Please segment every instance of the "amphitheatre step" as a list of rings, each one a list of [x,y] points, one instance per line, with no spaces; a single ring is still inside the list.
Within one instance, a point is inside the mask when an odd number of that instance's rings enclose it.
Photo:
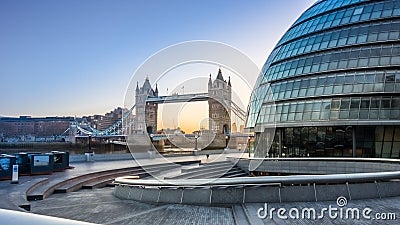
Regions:
[[[73,178],[63,177],[57,178],[50,181],[46,184],[37,187],[27,192],[27,198],[29,201],[34,200],[41,200],[47,197],[53,193],[55,189],[60,187],[70,182],[74,182],[78,180],[82,180],[82,179],[95,177],[107,174],[119,172],[123,171],[127,171],[136,169],[140,169],[140,167],[127,167],[129,168],[124,168],[113,170],[109,170],[91,173],[90,173],[83,175],[72,177]]]
[[[83,179],[76,179],[70,182],[67,182],[63,185],[54,189],[54,193],[65,193],[69,192],[76,191],[82,188],[82,186],[91,182],[95,182],[101,180],[101,181],[108,180],[112,178],[129,175],[136,175],[140,177],[148,176],[148,174],[146,171],[145,173],[143,169],[135,169],[133,170],[121,171],[114,173],[110,173],[105,175],[86,177],[81,178]]]
[[[70,178],[63,177],[49,181],[48,183],[34,188],[27,192],[27,201],[37,200],[41,200],[53,194],[56,189],[61,189],[62,186],[74,183],[66,192],[80,189],[86,180],[87,182],[95,181],[89,179],[95,179],[99,177],[110,175],[121,172],[122,173],[129,171],[136,170],[141,170],[144,172],[157,172],[181,165],[188,165],[194,163],[199,163],[199,160],[192,160],[194,161],[189,161],[175,162],[174,164],[166,163],[141,166],[123,168],[112,170],[108,170],[91,173]],[[115,177],[123,176],[119,174]],[[64,192],[64,190],[59,190],[59,192]],[[131,171],[128,175],[133,173]]]
[[[192,168],[182,169],[182,173],[185,173],[194,171],[198,171],[202,169],[203,168],[208,168],[224,166],[229,165],[229,166],[233,166],[232,162],[228,161],[223,161],[219,162],[203,163],[196,167]]]
[[[202,176],[212,173],[212,174],[217,173],[218,173],[221,175],[227,172],[231,169],[232,165],[225,165],[216,167],[218,166],[200,168],[194,172],[183,173],[179,175],[173,177],[169,177],[166,179],[179,179],[188,178],[192,178],[199,175]]]
[[[165,170],[167,170],[178,167],[180,166],[167,164],[165,165],[158,166],[156,167],[152,166],[150,167],[146,167],[146,169],[138,168],[133,170],[121,171],[115,173],[111,173],[99,176],[87,177],[82,178],[84,179],[79,179],[72,182],[69,182],[59,187],[54,189],[54,193],[65,193],[79,190],[80,189],[85,185],[91,183],[96,183],[94,184],[102,183],[106,181],[112,180],[118,177],[130,175],[134,176],[138,176],[139,178],[143,178],[149,176],[153,173],[156,173]]]
[[[204,164],[198,167],[194,168],[186,169],[182,169],[182,173],[179,175],[170,178],[184,178],[187,176],[194,175],[192,174],[197,174],[210,171],[214,171],[216,170],[220,171],[225,169],[228,170],[233,167],[233,164],[231,163],[223,163],[219,164],[214,164],[210,165]]]
[[[223,160],[225,161],[214,161],[206,162],[202,162],[201,165],[211,165],[218,164],[231,163],[232,165],[232,162],[228,160]]]
[[[225,175],[222,177],[226,178],[241,177],[248,177],[248,174],[244,172],[239,172],[231,174],[225,176]]]
[[[241,176],[248,176],[248,174],[242,170],[238,168],[234,168],[232,169],[223,175],[223,177]]]
[[[30,190],[36,187],[46,183],[48,182],[48,178],[36,178],[31,180],[30,180],[18,185],[15,189],[11,191],[8,195],[12,204],[27,211],[30,211],[30,204],[26,197],[26,193]]]
[[[104,179],[98,180],[84,184],[82,185],[82,189],[92,189],[105,187],[110,186],[114,186],[113,182],[115,178],[112,178],[108,179]]]
[[[192,179],[199,179],[210,178],[214,178],[225,177],[225,175],[229,176],[230,175],[236,174],[239,172],[237,171],[232,171],[228,170],[228,171],[222,174],[223,171],[217,171],[213,170],[215,171],[210,171],[206,173],[203,173],[191,176],[185,178]]]
[[[222,174],[223,171],[219,170],[215,171],[216,170],[205,173],[189,177],[191,179],[211,178],[216,178],[223,177],[227,178],[231,177],[248,176],[248,174],[239,168],[235,166],[231,168],[224,173]]]

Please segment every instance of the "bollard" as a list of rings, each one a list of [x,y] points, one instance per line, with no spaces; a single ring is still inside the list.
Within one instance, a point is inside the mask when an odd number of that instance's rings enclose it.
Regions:
[[[18,178],[18,165],[13,165],[12,174],[12,179],[11,184],[17,184],[19,183]]]

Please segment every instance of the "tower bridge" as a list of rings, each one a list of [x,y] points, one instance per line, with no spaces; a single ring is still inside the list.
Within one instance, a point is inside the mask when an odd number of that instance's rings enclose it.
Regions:
[[[148,78],[146,78],[142,86],[137,83],[135,94],[135,105],[125,112],[119,120],[105,130],[100,131],[81,121],[75,121],[65,133],[68,133],[75,138],[80,137],[107,138],[116,138],[125,139],[129,136],[136,135],[136,139],[140,139],[137,135],[151,135],[151,141],[158,141],[167,139],[167,135],[163,134],[157,134],[157,123],[158,105],[162,104],[207,101],[209,108],[209,131],[212,131],[215,135],[214,141],[210,145],[216,148],[226,146],[226,139],[231,136],[231,127],[232,123],[231,119],[233,115],[241,121],[244,122],[246,118],[246,112],[232,101],[232,89],[230,77],[225,81],[220,68],[216,77],[213,81],[210,73],[208,84],[208,92],[204,93],[182,94],[175,94],[167,96],[159,96],[158,91],[157,83],[154,89],[153,89]],[[189,139],[194,139],[194,134],[186,134],[185,137]]]

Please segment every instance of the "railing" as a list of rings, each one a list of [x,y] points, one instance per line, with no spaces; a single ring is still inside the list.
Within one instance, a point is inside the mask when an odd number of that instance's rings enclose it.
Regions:
[[[356,162],[372,162],[389,163],[393,163],[400,164],[400,160],[399,159],[381,158],[361,158],[341,157],[304,157],[284,158],[258,158],[254,157],[255,158],[242,158],[239,160],[252,160],[273,161],[335,161]],[[235,158],[233,157],[229,157],[233,159]]]
[[[357,173],[347,174],[307,175],[271,176],[228,178],[206,179],[181,179],[153,180],[137,180],[121,177],[115,179],[116,187],[113,194],[123,199],[131,199],[139,201],[158,203],[171,203],[209,205],[225,205],[249,203],[298,202],[305,202],[328,201],[335,200],[339,197],[343,196],[350,200],[379,198],[400,196],[400,171],[392,171],[388,172]],[[399,160],[383,159],[357,159],[358,161],[373,162],[388,164],[399,163]],[[279,162],[293,162],[297,159],[274,159],[265,159],[265,160]],[[337,160],[341,162],[347,160],[340,158],[323,158],[330,161]],[[310,162],[316,159],[306,158],[303,162]],[[149,198],[145,196],[158,196],[158,198]]]
[[[164,187],[178,186],[183,187],[225,186],[246,186],[272,184],[309,184],[318,183],[325,184],[330,183],[363,182],[372,182],[377,180],[381,181],[385,180],[398,179],[400,178],[400,171],[395,172],[388,172],[368,173],[346,174],[318,175],[309,175],[277,176],[248,177],[232,178],[204,179],[179,179],[157,180],[134,180],[122,177],[115,179],[115,183],[133,185]]]

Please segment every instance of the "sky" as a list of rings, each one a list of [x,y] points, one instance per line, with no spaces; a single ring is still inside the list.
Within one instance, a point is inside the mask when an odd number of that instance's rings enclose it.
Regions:
[[[161,49],[181,42],[195,40],[208,40],[222,42],[237,48],[247,55],[261,68],[273,48],[280,38],[301,13],[313,4],[316,0],[255,0],[251,1],[207,0],[201,1],[165,0],[96,0],[70,1],[64,0],[10,1],[2,0],[0,6],[0,116],[9,116],[30,115],[34,117],[49,116],[80,116],[106,113],[123,104],[129,82],[136,69],[148,58]],[[166,87],[159,83],[160,90],[166,91]],[[217,69],[211,72],[216,75]]]

